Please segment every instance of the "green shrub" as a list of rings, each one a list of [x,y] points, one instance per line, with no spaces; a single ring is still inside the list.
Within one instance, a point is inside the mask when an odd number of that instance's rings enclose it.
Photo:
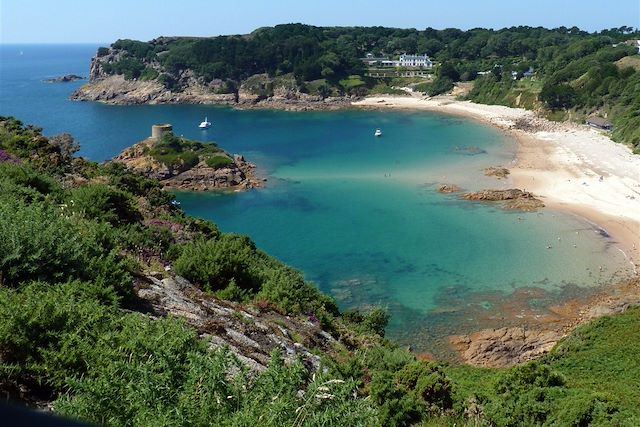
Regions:
[[[343,313],[343,319],[351,324],[362,334],[376,334],[383,338],[384,336],[386,327],[389,320],[389,315],[386,310],[379,307],[375,307],[367,313],[363,313],[357,310],[350,310]]]
[[[71,190],[69,197],[69,208],[72,212],[76,212],[86,218],[115,225],[138,222],[142,217],[132,198],[128,193],[104,184],[93,184],[79,187]]]
[[[182,276],[199,285],[207,291],[218,291],[226,288],[233,279],[241,289],[255,292],[259,286],[259,279],[257,275],[255,258],[259,255],[252,241],[246,237],[226,234],[216,239],[211,239],[206,241],[200,240],[184,246],[179,258],[174,263],[175,271]]]
[[[215,155],[217,156],[210,157],[206,159],[206,163],[210,168],[218,169],[228,167],[234,165],[234,161],[227,156],[219,155]]]
[[[29,166],[4,163],[0,165],[0,195],[4,198],[11,198],[23,201],[28,203],[38,201],[48,200],[54,202],[60,201],[62,197],[62,187],[58,182],[49,176],[35,171]]]
[[[16,287],[23,282],[39,280],[55,283],[70,280],[92,281],[105,287],[113,286],[120,295],[127,296],[131,294],[130,278],[127,267],[119,258],[110,239],[108,227],[85,221],[73,216],[66,216],[64,211],[35,204],[28,206],[3,200],[0,203],[0,283],[6,286]]]
[[[95,336],[107,332],[116,312],[117,298],[111,289],[85,283],[75,282],[53,286],[48,283],[39,282],[26,285],[18,291],[0,287],[0,362],[1,376],[7,381],[18,384],[27,384],[33,387],[43,387],[55,391],[60,391],[65,387],[67,378],[84,374],[92,358],[87,356],[92,350]]]
[[[152,68],[148,67],[146,67],[142,72],[140,75],[140,80],[143,81],[148,81],[155,80],[159,75],[158,71]]]
[[[216,292],[226,289],[233,281],[238,288],[259,300],[268,300],[286,312],[295,313],[325,311],[331,314],[338,314],[337,306],[331,298],[323,294],[313,286],[306,283],[300,273],[283,265],[259,251],[251,240],[243,236],[224,234],[208,240],[198,240],[176,248],[171,251],[175,259],[174,268],[177,273],[208,291]],[[223,291],[220,295],[226,295]]]

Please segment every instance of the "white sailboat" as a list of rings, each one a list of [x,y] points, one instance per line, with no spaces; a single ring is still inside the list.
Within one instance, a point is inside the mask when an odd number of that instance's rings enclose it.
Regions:
[[[206,116],[204,121],[200,123],[198,127],[201,129],[207,129],[211,127],[212,123],[208,121],[208,119]]]
[[[375,136],[377,137],[382,136],[382,132],[379,128],[375,130],[374,135]]]

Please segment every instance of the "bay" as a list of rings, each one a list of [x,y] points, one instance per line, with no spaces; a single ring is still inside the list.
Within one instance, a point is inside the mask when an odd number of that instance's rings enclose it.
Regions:
[[[217,142],[225,150],[246,156],[268,180],[266,189],[237,193],[180,193],[176,195],[187,213],[215,221],[223,231],[250,235],[261,249],[305,273],[306,278],[335,297],[343,309],[383,305],[392,315],[388,332],[391,337],[422,350],[449,334],[481,326],[482,319],[494,313],[497,305],[526,289],[538,289],[544,297],[526,297],[525,304],[541,309],[569,295],[578,295],[627,275],[630,266],[610,238],[603,236],[598,228],[576,217],[546,209],[538,213],[509,213],[492,205],[472,203],[436,192],[439,183],[453,183],[469,190],[488,188],[508,188],[508,182],[483,176],[483,167],[513,164],[516,143],[495,129],[468,120],[424,112],[383,112],[361,111],[294,113],[274,111],[243,111],[200,105],[116,106],[69,101],[69,94],[83,83],[47,84],[44,79],[70,73],[85,75],[97,45],[1,45],[0,50],[0,115],[13,115],[25,122],[41,126],[47,136],[69,131],[82,145],[81,155],[96,161],[106,160],[149,135],[151,124],[171,122],[176,133],[192,139]],[[202,132],[196,125],[206,116],[213,122],[213,128]],[[379,139],[372,135],[377,127],[385,132]]]

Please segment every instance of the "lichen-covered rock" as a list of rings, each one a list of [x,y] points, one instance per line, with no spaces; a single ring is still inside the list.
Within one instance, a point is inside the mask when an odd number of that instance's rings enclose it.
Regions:
[[[331,351],[337,343],[333,337],[321,329],[320,325],[305,318],[294,318],[272,312],[260,312],[235,303],[220,301],[204,293],[182,277],[176,276],[160,279],[150,275],[138,280],[136,287],[138,296],[146,306],[146,311],[155,316],[175,316],[183,319],[198,330],[202,337],[208,339],[213,348],[227,347],[248,367],[257,373],[266,370],[271,354],[275,349],[281,351],[286,363],[293,363],[300,359],[311,373],[320,370],[320,357],[310,352],[310,347]]]

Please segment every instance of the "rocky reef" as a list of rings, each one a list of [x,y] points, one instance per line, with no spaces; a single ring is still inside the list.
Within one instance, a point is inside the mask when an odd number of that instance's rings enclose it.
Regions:
[[[507,168],[501,167],[493,167],[493,166],[484,169],[484,175],[487,176],[493,176],[499,179],[504,178],[506,178],[510,173],[510,172]]]
[[[531,330],[520,327],[492,329],[480,331],[470,335],[450,337],[450,342],[453,348],[459,352],[464,362],[473,366],[488,367],[505,367],[526,362],[537,358],[550,351],[563,336],[560,332],[545,330]]]
[[[438,188],[437,192],[444,193],[457,193],[463,191],[460,187],[454,184],[441,184]]]
[[[535,197],[532,193],[520,190],[521,189],[507,189],[505,190],[485,190],[466,193],[461,195],[460,198],[465,200],[489,202],[500,202],[502,207],[506,209],[532,212],[544,207],[544,203]]]

